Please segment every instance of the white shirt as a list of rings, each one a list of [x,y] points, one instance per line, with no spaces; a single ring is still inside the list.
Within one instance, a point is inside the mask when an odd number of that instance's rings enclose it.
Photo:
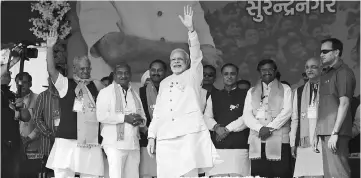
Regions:
[[[124,123],[124,118],[125,114],[121,113],[115,113],[115,107],[116,97],[114,89],[114,85],[120,85],[113,82],[112,84],[105,88],[100,91],[97,98],[97,105],[96,110],[97,116],[97,120],[102,123],[102,127],[101,134],[103,138],[102,146],[114,147],[118,149],[133,150],[140,150],[138,133],[139,131],[139,126],[134,127],[134,126],[125,122],[124,129],[124,139],[120,141],[117,141],[117,137],[116,124]],[[141,112],[140,114],[145,120],[141,126],[144,127],[146,123],[146,119],[142,105],[138,109],[136,107],[134,99],[137,98],[141,104],[139,96],[133,96],[131,90],[131,86],[127,89],[126,96],[123,91],[124,90],[120,91],[122,99],[123,111],[127,113],[137,113],[137,110]]]
[[[297,87],[294,91],[293,98],[293,106],[291,118],[291,129],[289,134],[290,140],[290,145],[291,147],[295,146],[296,135],[297,133],[299,119],[298,114],[298,108]]]
[[[58,77],[55,83],[54,82],[53,80],[54,85],[57,90],[59,94],[60,99],[61,98],[65,97],[66,93],[67,95],[68,89],[68,78],[63,76],[63,75],[59,73],[58,76]],[[95,85],[98,90],[98,91],[102,89],[105,86],[99,81],[95,80],[93,81]]]
[[[207,90],[202,88],[201,89],[201,102],[202,106],[201,104],[201,110],[204,111],[207,104]]]
[[[292,112],[292,93],[291,89],[288,85],[282,84],[282,85],[284,89],[283,106],[280,112],[275,119],[266,126],[275,129],[279,129],[290,119]],[[254,114],[253,113],[252,98],[252,94],[253,86],[252,88],[248,90],[246,98],[244,107],[243,116],[242,116],[246,125],[252,130],[259,132],[263,125],[256,119]],[[264,91],[264,96],[266,97],[262,100],[264,104],[268,104],[268,100],[272,82],[267,85],[266,84],[262,82]]]
[[[217,124],[216,120],[214,119],[213,110],[212,99],[211,97],[213,96],[209,96],[204,114],[204,119],[207,126],[209,130],[213,131],[214,126]],[[237,132],[242,131],[245,125],[243,120],[242,116],[241,116],[227,125],[226,128],[231,132]]]
[[[203,57],[197,34],[194,30],[193,34],[189,32],[190,52],[190,57],[191,61],[190,68],[178,75],[174,74],[166,78],[160,83],[160,87],[155,107],[153,114],[153,118],[148,131],[148,137],[158,138],[158,140],[165,139],[169,139],[204,130],[208,130],[204,122],[202,106],[204,105],[201,98],[201,85],[203,78],[203,68],[201,61]]]

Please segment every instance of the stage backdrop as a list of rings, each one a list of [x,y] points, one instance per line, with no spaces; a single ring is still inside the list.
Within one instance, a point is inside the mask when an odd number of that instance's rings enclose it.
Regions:
[[[218,51],[223,63],[233,63],[240,67],[240,78],[249,80],[254,84],[259,77],[256,66],[260,59],[270,58],[276,61],[281,75],[281,79],[293,84],[293,87],[303,84],[301,74],[303,73],[305,60],[313,56],[319,56],[321,40],[330,37],[338,38],[344,43],[343,60],[353,69],[357,79],[357,88],[355,94],[359,95],[360,77],[360,61],[358,41],[360,28],[360,2],[352,1],[313,1],[308,5],[302,1],[268,1],[260,3],[260,11],[257,11],[258,1],[234,1],[228,2],[202,1],[200,2],[169,2],[165,3],[155,2],[118,2],[114,5],[108,2],[96,6],[96,10],[88,7],[92,6],[84,2],[81,7],[77,1],[72,3],[72,18],[73,31],[68,43],[68,69],[72,69],[72,59],[78,55],[86,55],[88,51],[87,44],[93,46],[96,41],[108,30],[119,31],[118,27],[128,34],[150,40],[158,39],[163,35],[168,37],[161,39],[167,42],[186,34],[186,29],[182,28],[181,21],[174,31],[174,21],[178,20],[177,15],[182,14],[184,4],[190,3],[197,8],[195,25],[198,32],[203,36],[209,33]],[[133,81],[139,82],[142,74],[146,71],[149,63],[158,56],[147,55],[128,60],[134,70]],[[111,67],[105,65],[104,60],[98,55],[89,55],[93,63],[92,76],[99,79],[110,74]],[[95,13],[90,11],[108,12],[108,18],[97,16],[97,20],[88,19]],[[203,17],[207,27],[197,28],[203,21]],[[221,87],[222,82],[219,78],[216,86]],[[206,40],[202,39],[201,44],[210,44]],[[165,57],[161,59],[168,62],[169,57]],[[115,25],[120,20],[122,27]],[[140,31],[129,31],[133,28]],[[79,16],[81,21],[79,29]],[[73,75],[70,70],[69,75]]]

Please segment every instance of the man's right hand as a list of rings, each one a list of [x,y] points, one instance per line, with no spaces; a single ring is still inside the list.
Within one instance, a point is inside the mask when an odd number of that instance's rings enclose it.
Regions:
[[[312,142],[313,151],[317,153],[321,153],[320,152],[318,148],[319,139],[316,134],[316,132],[313,137],[313,144]]]
[[[125,115],[124,119],[124,123],[125,122],[134,126],[137,126],[141,124],[144,120],[139,114],[128,114],[130,115]]]
[[[297,148],[298,147],[295,146],[291,147],[291,154],[294,159],[296,159],[297,155]]]
[[[148,141],[147,149],[148,153],[151,158],[154,158],[155,152],[155,139],[153,138],[149,138]]]
[[[270,135],[271,137],[272,131],[271,133],[271,128],[267,127],[262,127],[259,132],[259,138],[260,136],[261,140],[266,140]]]
[[[57,34],[56,30],[51,30],[48,35],[47,38],[47,46],[48,48],[52,48],[56,43],[58,38],[58,34]]]
[[[222,140],[228,135],[228,132],[225,127],[222,127],[218,125],[216,125],[214,129],[215,133],[216,131],[217,137],[216,136],[217,140],[221,141]]]

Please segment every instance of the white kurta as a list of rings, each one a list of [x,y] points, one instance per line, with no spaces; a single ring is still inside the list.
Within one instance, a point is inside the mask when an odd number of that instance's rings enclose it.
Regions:
[[[104,175],[104,166],[103,153],[101,147],[81,148],[77,146],[77,140],[58,138],[56,138],[52,149],[47,162],[46,167],[53,170],[57,169],[61,169],[65,171],[69,171],[76,172],[83,174],[87,174],[100,176]],[[55,84],[54,84],[59,93],[60,98],[64,98],[68,90],[68,79],[59,73],[58,78]],[[98,85],[97,88],[101,88]],[[74,92],[73,90],[68,92]],[[94,84],[99,84],[98,82]]]
[[[157,178],[177,178],[195,169],[202,168],[204,169],[213,167],[219,157],[211,140],[209,132],[203,119],[203,113],[202,108],[204,105],[201,100],[201,84],[203,77],[203,68],[201,63],[202,57],[202,53],[200,49],[197,32],[189,33],[191,66],[190,68],[179,75],[174,74],[168,77],[161,82],[155,108],[153,114],[153,118],[148,131],[148,137],[157,138],[156,150],[157,168]]]
[[[323,170],[323,164],[322,151],[321,142],[320,140],[318,147],[319,153],[314,152],[313,148],[311,147],[306,148],[298,147],[297,150],[297,157],[295,165],[294,176],[294,177],[311,176],[320,176],[324,175]],[[290,143],[291,147],[295,146],[295,142],[298,125],[298,107],[297,88],[294,93],[293,106],[293,111],[291,119],[291,120]],[[317,121],[316,119],[309,119],[309,135],[314,135],[316,127]],[[313,137],[310,137],[310,143],[313,143]]]
[[[115,108],[116,98],[114,89],[114,85],[119,85],[114,82],[113,83],[99,92],[97,99],[97,119],[102,125],[101,135],[103,139],[102,145],[107,156],[109,168],[109,174],[110,178],[116,178],[120,177],[127,178],[139,177],[140,150],[139,139],[139,126],[135,126],[124,122],[125,114],[136,113],[140,114],[144,120],[143,124],[140,127],[144,127],[146,123],[146,119],[142,105],[137,108],[135,100],[137,100],[141,103],[139,96],[135,93],[135,95],[132,95],[132,87],[130,86],[127,91],[120,91],[122,104],[124,113],[117,113]],[[120,123],[124,123],[124,136],[123,140],[117,141],[117,135],[116,124]],[[122,90],[120,85],[119,87]]]

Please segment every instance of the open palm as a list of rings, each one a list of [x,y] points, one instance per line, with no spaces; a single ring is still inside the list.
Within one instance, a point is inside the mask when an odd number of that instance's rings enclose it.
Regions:
[[[58,35],[56,31],[55,30],[51,30],[48,35],[47,38],[47,47],[53,47],[57,41],[58,37]]]
[[[193,11],[191,6],[187,5],[188,6],[184,7],[184,16],[183,18],[180,14],[179,17],[180,19],[184,25],[184,26],[190,30],[193,30]]]

